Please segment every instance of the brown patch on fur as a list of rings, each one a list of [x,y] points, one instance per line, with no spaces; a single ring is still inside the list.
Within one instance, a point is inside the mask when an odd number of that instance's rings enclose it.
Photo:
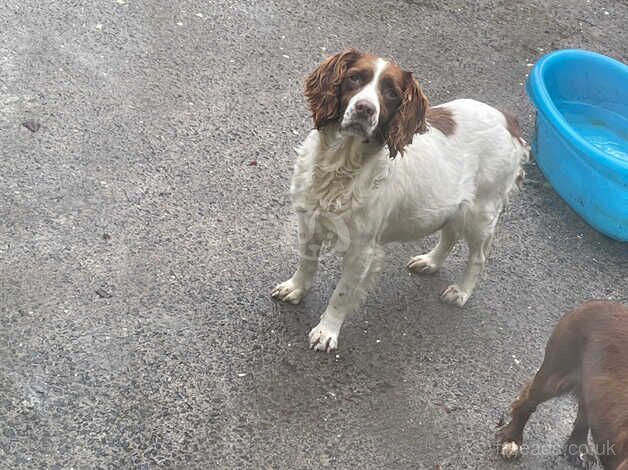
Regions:
[[[377,57],[363,52],[358,59],[352,63],[350,67],[342,78],[342,81],[338,90],[339,96],[339,119],[341,117],[347,107],[350,100],[354,95],[363,89],[364,85],[372,80],[374,74]],[[351,77],[352,75],[356,75],[360,77],[360,84],[353,85],[344,80],[345,77]]]
[[[513,138],[517,139],[523,146],[524,142],[522,131],[517,119],[514,115],[508,112],[500,110],[500,112],[504,115],[506,122],[506,128]]]
[[[376,134],[383,146],[387,142],[388,131],[396,114],[401,106],[404,92],[404,72],[397,64],[389,62],[383,72],[379,82],[378,94],[380,106],[380,113],[378,127]]]
[[[415,134],[420,133],[425,133],[427,130],[425,116],[426,118],[426,111],[429,107],[429,103],[418,82],[409,71],[401,71],[402,76],[401,87],[402,92],[401,99],[401,103],[394,118],[387,124],[386,141],[389,148],[390,157],[394,159],[398,152],[403,155],[405,147],[411,143]]]
[[[527,421],[538,405],[551,398],[568,393],[573,393],[579,402],[578,414],[568,444],[567,458],[578,460],[580,447],[585,445],[589,429],[600,452],[598,456],[605,469],[624,469],[628,460],[628,353],[628,307],[605,301],[588,302],[566,314],[557,324],[547,344],[543,363],[532,381],[524,389],[512,406],[512,421],[497,433],[501,443],[514,441],[521,447],[523,430]]]
[[[455,131],[457,124],[453,117],[453,113],[449,110],[440,106],[427,108],[426,117],[427,123],[432,127],[437,129],[445,135],[448,136],[452,135]]]

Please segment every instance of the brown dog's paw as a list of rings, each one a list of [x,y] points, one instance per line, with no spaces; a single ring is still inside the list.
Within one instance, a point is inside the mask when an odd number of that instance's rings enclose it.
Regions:
[[[521,456],[521,446],[513,441],[506,441],[501,444],[500,454],[503,459],[508,460],[515,460]]]
[[[568,441],[565,446],[564,453],[566,459],[570,464],[576,468],[587,470],[593,469],[597,463],[597,459],[595,455],[587,444],[588,443],[579,443]]]

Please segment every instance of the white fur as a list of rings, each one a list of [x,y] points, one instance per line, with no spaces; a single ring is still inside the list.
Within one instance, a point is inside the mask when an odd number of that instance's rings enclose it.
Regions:
[[[413,143],[406,147],[404,155],[391,160],[386,148],[340,132],[338,125],[329,125],[319,131],[313,129],[299,149],[291,189],[299,226],[299,265],[292,278],[278,286],[273,293],[274,298],[297,303],[311,287],[321,245],[330,243],[344,257],[342,276],[319,323],[309,334],[312,349],[329,351],[336,348],[338,334],[346,315],[360,306],[380,269],[383,258],[383,243],[416,240],[440,230],[440,242],[430,253],[411,258],[408,268],[421,272],[434,272],[440,267],[458,239],[463,237],[469,245],[469,260],[462,281],[449,287],[442,294],[443,301],[462,306],[471,294],[487,258],[497,219],[528,155],[528,147],[509,134],[503,114],[490,106],[473,100],[457,100],[441,105],[452,112],[456,125],[455,132],[448,136],[429,126],[425,134],[415,135]]]
[[[514,440],[509,442],[505,442],[502,444],[501,453],[502,457],[507,460],[511,460],[520,457],[521,453],[520,447]]]

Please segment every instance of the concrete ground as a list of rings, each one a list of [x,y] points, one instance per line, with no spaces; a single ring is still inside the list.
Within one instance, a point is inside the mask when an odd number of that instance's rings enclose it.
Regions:
[[[628,301],[628,248],[593,231],[555,194],[533,163],[528,166],[529,179],[500,222],[491,261],[472,300],[462,310],[440,304],[437,293],[461,273],[466,251],[460,246],[436,277],[409,276],[403,267],[409,257],[429,248],[434,240],[388,248],[388,261],[377,290],[344,327],[337,356],[309,351],[305,335],[318,320],[339,274],[336,257],[326,254],[315,287],[302,305],[295,307],[272,303],[270,288],[290,275],[295,265],[295,221],[287,194],[295,147],[312,126],[301,93],[303,77],[326,55],[349,45],[394,58],[417,75],[434,104],[457,97],[473,97],[517,113],[529,138],[533,130],[533,110],[522,89],[531,64],[549,50],[578,46],[628,60],[627,3],[615,0],[577,1],[426,0],[405,2],[344,0],[247,2],[239,0],[51,2],[7,0],[0,11],[0,468],[275,468],[566,469],[559,452],[576,411],[568,399],[544,404],[527,427],[528,452],[518,463],[502,464],[493,450],[494,429],[521,385],[539,366],[544,345],[557,318],[568,308],[593,297]],[[41,125],[35,133],[21,124],[28,120]]]

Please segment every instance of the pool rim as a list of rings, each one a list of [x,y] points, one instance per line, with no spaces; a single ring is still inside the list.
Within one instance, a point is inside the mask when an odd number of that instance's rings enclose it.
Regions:
[[[619,74],[625,74],[628,80],[628,66],[617,60],[595,52],[579,49],[564,49],[546,54],[537,62],[531,72],[526,84],[526,91],[536,108],[554,128],[563,139],[582,154],[586,154],[589,161],[614,180],[628,180],[628,160],[606,153],[588,142],[574,129],[554,103],[554,99],[547,89],[545,82],[545,69],[549,63],[562,58],[574,58],[602,62],[599,66],[615,68]]]

